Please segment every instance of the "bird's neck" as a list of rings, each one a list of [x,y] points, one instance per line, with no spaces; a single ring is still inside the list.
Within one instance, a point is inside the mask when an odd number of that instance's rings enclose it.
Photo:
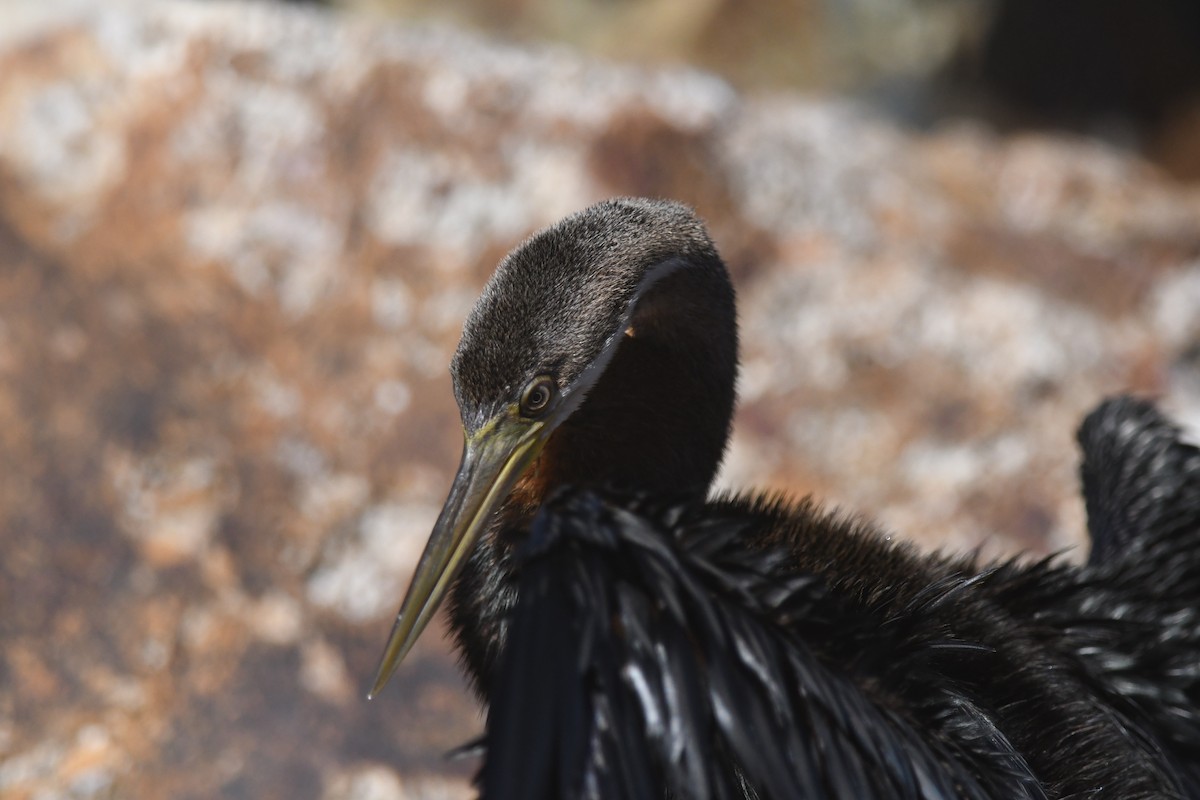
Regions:
[[[737,367],[737,332],[732,290],[723,267],[685,268],[664,278],[640,299],[615,355],[579,409],[562,424],[549,443],[541,469],[530,471],[531,491],[537,505],[559,485],[626,488],[655,493],[703,495],[717,472],[730,432]]]

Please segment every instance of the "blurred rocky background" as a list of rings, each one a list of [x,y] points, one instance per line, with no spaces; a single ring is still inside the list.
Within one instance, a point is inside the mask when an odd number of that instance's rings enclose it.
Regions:
[[[614,193],[674,197],[694,204],[707,219],[739,286],[744,348],[741,411],[721,483],[816,493],[928,546],[1081,556],[1083,514],[1075,490],[1074,426],[1103,394],[1129,389],[1158,396],[1178,418],[1200,424],[1200,208],[1196,14],[1188,4],[1064,3],[1047,29],[1032,0],[982,4],[933,0],[758,3],[608,0],[447,5],[464,29],[429,20],[433,3],[397,14],[393,5],[9,2],[0,5],[0,796],[7,798],[466,798],[474,762],[443,757],[480,731],[481,716],[434,629],[379,700],[362,699],[406,582],[457,462],[461,438],[446,367],[464,315],[498,259],[528,232]],[[497,26],[506,43],[464,28]],[[691,60],[727,77],[679,66]]]

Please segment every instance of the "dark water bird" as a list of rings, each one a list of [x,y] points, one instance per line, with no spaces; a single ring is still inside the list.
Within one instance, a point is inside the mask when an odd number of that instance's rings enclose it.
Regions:
[[[479,693],[490,703],[480,787],[488,798],[1200,798],[1200,455],[1152,405],[1126,398],[1105,402],[1081,427],[1084,488],[1094,546],[1090,564],[1078,567],[1053,558],[1027,564],[920,555],[862,522],[827,513],[810,500],[793,503],[757,496],[707,496],[729,432],[738,362],[733,288],[703,225],[682,205],[641,200],[614,200],[589,208],[532,237],[504,259],[467,321],[451,369],[465,432],[463,461],[400,611],[372,690],[377,694],[447,594],[462,659]]]

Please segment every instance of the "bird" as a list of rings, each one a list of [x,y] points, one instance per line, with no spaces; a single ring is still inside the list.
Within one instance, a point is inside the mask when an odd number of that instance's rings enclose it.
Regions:
[[[450,369],[465,436],[461,463],[396,619],[369,696],[377,696],[444,599],[465,670],[488,709],[478,786],[487,798],[1200,798],[1200,453],[1150,402],[1123,396],[1101,403],[1079,429],[1082,484],[1093,548],[1086,566],[1057,557],[981,564],[976,555],[923,554],[863,519],[825,510],[817,501],[752,493],[712,493],[712,483],[727,444],[734,407],[738,344],[734,288],[704,224],[690,208],[671,201],[619,198],[593,205],[533,235],[502,260],[467,319]]]

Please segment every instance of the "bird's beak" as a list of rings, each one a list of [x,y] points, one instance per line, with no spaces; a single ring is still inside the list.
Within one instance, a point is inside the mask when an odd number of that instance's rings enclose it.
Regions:
[[[495,510],[508,495],[516,481],[540,452],[552,427],[543,421],[531,421],[520,418],[513,407],[501,413],[466,438],[462,459],[447,499],[434,527],[401,606],[379,666],[368,699],[377,696],[429,622]]]

